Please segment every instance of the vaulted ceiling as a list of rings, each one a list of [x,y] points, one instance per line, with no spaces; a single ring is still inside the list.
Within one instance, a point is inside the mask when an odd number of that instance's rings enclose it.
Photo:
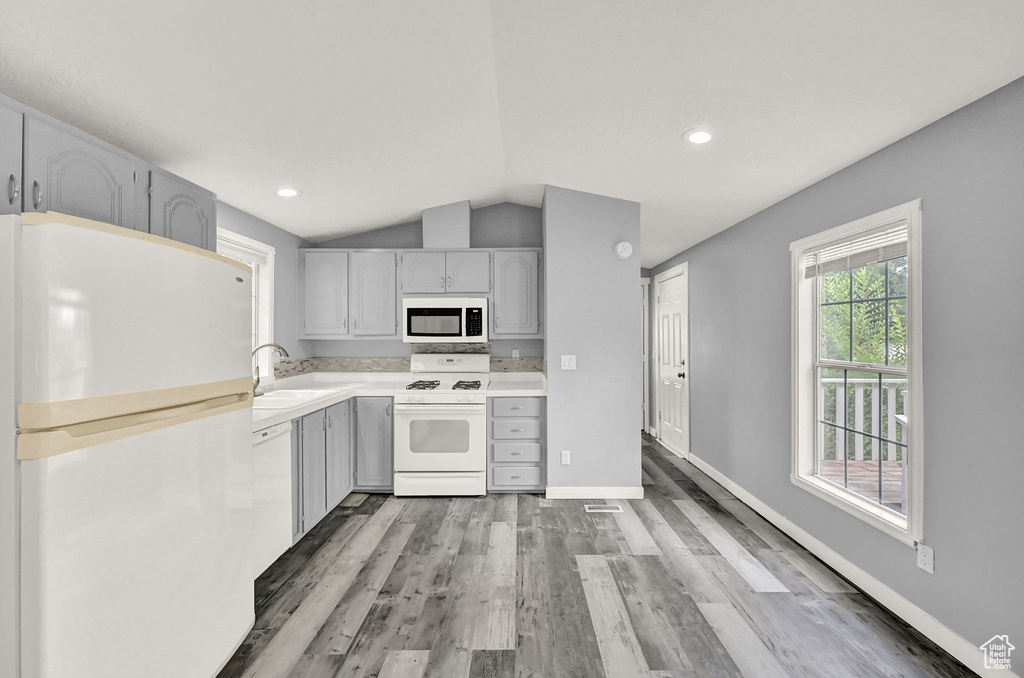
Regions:
[[[0,90],[216,192],[222,200],[316,242],[417,218],[423,208],[469,199],[475,207],[505,201],[539,205],[545,183],[637,201],[642,204],[642,264],[649,267],[1023,75],[1024,71],[1024,4],[1017,0],[734,0],[432,0],[269,2],[262,0],[180,0],[151,4],[135,0],[0,0]],[[715,138],[701,147],[680,140],[684,129],[705,125]],[[274,193],[281,186],[299,186],[303,195],[287,201]]]

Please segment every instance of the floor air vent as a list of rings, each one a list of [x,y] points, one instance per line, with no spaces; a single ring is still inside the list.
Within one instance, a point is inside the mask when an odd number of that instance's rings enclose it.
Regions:
[[[584,506],[586,513],[622,513],[624,509],[619,505],[607,505],[586,504]]]

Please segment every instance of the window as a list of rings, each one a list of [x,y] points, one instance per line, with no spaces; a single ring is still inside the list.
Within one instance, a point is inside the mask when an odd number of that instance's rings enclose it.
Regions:
[[[218,227],[217,246],[218,253],[246,264],[252,268],[252,348],[264,344],[273,342],[274,288],[274,267],[275,251],[273,247],[230,231]],[[273,380],[272,350],[264,349],[255,357],[261,379],[265,382]]]
[[[920,256],[921,202],[915,201],[792,243],[793,287],[793,443],[792,482],[911,545],[921,539],[922,430]]]

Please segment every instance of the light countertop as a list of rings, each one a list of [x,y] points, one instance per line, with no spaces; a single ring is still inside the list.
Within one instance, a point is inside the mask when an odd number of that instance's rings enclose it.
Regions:
[[[253,431],[257,431],[304,416],[354,397],[371,396],[392,396],[395,390],[415,379],[411,373],[335,373],[319,372],[276,380],[266,394],[289,390],[301,390],[305,392],[294,404],[288,407],[269,409],[253,409]],[[488,397],[541,397],[546,395],[546,378],[542,373],[504,372],[493,372],[489,374]]]

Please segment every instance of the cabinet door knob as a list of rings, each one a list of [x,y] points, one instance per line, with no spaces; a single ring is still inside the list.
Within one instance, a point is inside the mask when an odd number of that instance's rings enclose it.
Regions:
[[[516,456],[520,456],[524,454],[523,452],[511,452],[511,454]]]
[[[452,280],[451,276],[448,276],[447,281],[447,286],[450,288],[452,285]]]
[[[512,479],[522,479],[523,477],[524,476],[514,475],[509,477]]]
[[[685,378],[685,373],[683,372],[679,372],[677,376],[680,378]]]
[[[17,178],[14,174],[11,174],[9,181],[9,204],[14,205],[20,195],[20,187]]]
[[[523,429],[511,429],[511,432],[523,432]]]
[[[42,203],[44,195],[43,191],[38,181],[33,181],[33,208],[38,209]]]
[[[442,289],[445,287],[445,280],[444,276],[441,276],[440,281],[440,285]]]

